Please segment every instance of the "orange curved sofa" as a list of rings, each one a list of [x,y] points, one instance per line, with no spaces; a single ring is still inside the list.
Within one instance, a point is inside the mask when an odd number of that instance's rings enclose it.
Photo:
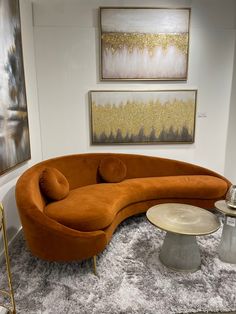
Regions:
[[[107,246],[116,228],[122,221],[131,216],[146,212],[148,208],[157,204],[169,202],[192,204],[208,209],[214,208],[215,201],[223,199],[231,183],[219,174],[204,168],[188,163],[163,158],[126,154],[93,153],[64,156],[44,161],[35,165],[22,174],[16,185],[16,199],[24,234],[27,244],[33,255],[46,260],[55,261],[68,261],[85,259],[95,256]],[[69,183],[69,193],[67,197],[59,201],[49,202],[41,191],[39,183],[40,176],[45,167],[52,167],[57,169],[65,176]],[[103,183],[100,177],[98,169],[102,160],[109,156],[116,157],[126,165],[127,172],[124,180],[118,183]]]

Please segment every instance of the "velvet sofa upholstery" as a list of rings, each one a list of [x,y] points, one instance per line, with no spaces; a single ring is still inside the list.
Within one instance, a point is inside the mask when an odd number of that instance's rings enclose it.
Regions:
[[[16,199],[25,238],[28,246],[32,254],[46,260],[55,261],[68,261],[85,259],[96,255],[107,246],[116,228],[122,221],[130,216],[146,212],[148,208],[157,204],[169,202],[192,204],[208,209],[214,208],[215,201],[225,198],[226,193],[231,183],[224,177],[208,169],[184,162],[163,158],[129,154],[93,153],[95,154],[83,154],[64,156],[43,161],[33,166],[21,175],[16,185]],[[53,167],[65,176],[69,184],[69,191],[64,198],[56,201],[49,200],[44,194],[40,185],[40,178],[47,167]],[[125,177],[122,181],[113,183],[105,182],[99,172],[99,167],[102,161],[108,157],[118,158],[126,167]]]

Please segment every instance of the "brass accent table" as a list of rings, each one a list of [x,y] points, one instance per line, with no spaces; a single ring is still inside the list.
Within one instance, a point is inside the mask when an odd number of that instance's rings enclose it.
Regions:
[[[15,305],[14,294],[13,290],[12,283],[11,275],[9,258],[8,249],[8,244],[7,240],[6,229],[4,213],[3,205],[0,202],[0,231],[2,230],[3,235],[4,249],[4,250],[6,265],[8,280],[9,291],[8,291],[1,289],[0,288],[0,292],[1,294],[9,297],[11,301],[11,308],[8,307],[2,304],[0,304],[0,308],[1,307],[6,309],[6,313],[16,314],[16,309]]]
[[[224,223],[222,233],[221,240],[218,249],[219,257],[222,261],[234,264],[236,264],[236,209],[232,209],[228,207],[225,201],[226,200],[220,200],[215,203],[215,206],[217,210],[225,215]]]
[[[175,203],[167,203],[154,206],[149,209],[146,214],[149,221],[159,228],[167,232],[163,243],[159,257],[162,263],[169,268],[179,271],[188,271],[193,272],[199,269],[201,264],[200,250],[197,244],[196,237],[206,235],[215,232],[220,227],[220,223],[217,217],[210,212],[204,209],[190,205]]]

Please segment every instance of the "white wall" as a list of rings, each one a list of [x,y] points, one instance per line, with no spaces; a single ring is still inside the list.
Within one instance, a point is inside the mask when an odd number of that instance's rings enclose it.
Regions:
[[[37,88],[34,52],[34,45],[32,21],[32,5],[29,0],[21,0],[20,3],[21,16],[22,34],[22,38],[24,61],[25,76],[28,108],[30,134],[31,152],[32,157],[30,161],[19,166],[13,170],[5,174],[0,177],[0,200],[4,205],[7,223],[8,240],[14,236],[21,226],[15,202],[15,184],[19,176],[29,167],[33,164],[42,160],[42,158],[39,118]]]
[[[232,0],[207,0],[203,1],[195,0],[174,0],[170,1],[152,0],[145,1],[145,6],[155,6],[192,7],[189,68],[188,82],[171,82],[167,83],[155,82],[99,82],[99,65],[98,6],[143,6],[144,2],[140,0],[129,0],[125,1],[113,0],[108,1],[100,0],[35,0],[33,4],[35,45],[41,125],[43,158],[73,153],[102,151],[136,153],[160,156],[187,161],[205,166],[221,173],[224,172],[226,141],[231,89],[235,35],[234,15],[236,11],[236,2]],[[133,89],[137,90],[148,89],[187,89],[198,88],[198,94],[197,112],[207,114],[206,118],[196,117],[196,134],[195,143],[190,145],[114,146],[90,146],[89,135],[88,91],[98,89]]]
[[[227,145],[226,152],[225,171],[225,175],[230,179],[233,184],[236,184],[236,40],[235,41],[235,49],[234,68],[232,86],[231,100],[230,105],[230,110],[228,126],[228,130]],[[235,38],[236,39],[236,35]]]

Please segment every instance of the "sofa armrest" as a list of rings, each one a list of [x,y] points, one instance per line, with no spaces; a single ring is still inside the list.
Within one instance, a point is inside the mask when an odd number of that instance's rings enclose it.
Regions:
[[[45,260],[58,261],[67,261],[84,259],[89,258],[97,254],[103,250],[107,244],[106,236],[104,231],[83,232],[71,229],[49,218],[37,208],[29,208],[25,213],[20,212],[20,216],[23,227],[25,238],[30,249],[33,254]]]

